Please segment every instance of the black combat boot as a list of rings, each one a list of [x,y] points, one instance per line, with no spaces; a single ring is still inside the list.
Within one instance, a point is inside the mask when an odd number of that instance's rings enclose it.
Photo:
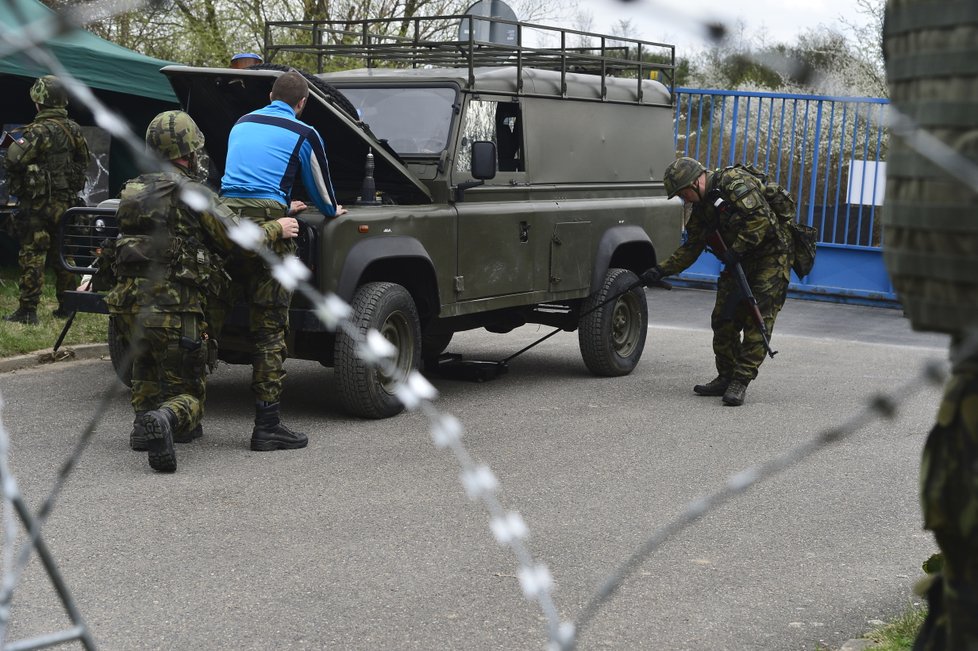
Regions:
[[[58,308],[52,311],[52,315],[56,318],[61,319],[66,319],[70,317],[72,313],[72,311],[66,308],[59,302]]]
[[[142,423],[142,419],[147,412],[143,411],[135,412],[132,431],[129,436],[130,448],[134,451],[148,451],[148,442],[145,430]]]
[[[251,451],[270,451],[286,449],[297,449],[306,447],[308,439],[304,433],[294,432],[281,423],[279,415],[279,402],[273,402],[257,401],[256,406],[256,417],[250,445]]]
[[[4,317],[4,320],[10,322],[23,323],[29,325],[38,325],[38,319],[36,311],[37,310],[20,307],[13,313]]]
[[[158,410],[146,412],[141,419],[147,442],[149,464],[155,470],[161,472],[175,472],[177,465],[173,441],[173,433],[176,423],[176,417],[173,411],[165,407]]]
[[[707,384],[695,385],[693,388],[694,393],[701,396],[723,396],[731,382],[729,378],[718,376]]]
[[[175,443],[190,443],[196,439],[201,438],[203,434],[202,429],[202,424],[198,423],[196,427],[191,430],[184,432],[174,433],[173,439]]]
[[[737,380],[732,380],[723,395],[722,400],[723,404],[727,406],[739,406],[744,403],[745,395],[748,382]]]

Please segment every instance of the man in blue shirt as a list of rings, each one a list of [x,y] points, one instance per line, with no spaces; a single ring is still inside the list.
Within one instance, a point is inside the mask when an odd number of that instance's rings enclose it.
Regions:
[[[328,218],[347,212],[337,202],[330,177],[323,140],[314,128],[298,119],[308,100],[308,82],[299,72],[289,71],[276,79],[270,94],[271,104],[241,117],[230,132],[226,167],[220,190],[225,204],[240,215],[262,225],[295,215],[308,207],[305,203],[290,199],[297,174],[313,203]],[[303,448],[309,442],[305,434],[293,431],[280,422],[279,409],[287,350],[285,339],[292,293],[277,282],[261,258],[236,254],[231,265],[231,276],[249,299],[249,336],[255,347],[251,388],[256,400],[256,414],[250,449],[257,451]],[[280,226],[280,237],[269,240],[270,249],[279,256],[295,254],[298,221],[287,218]]]

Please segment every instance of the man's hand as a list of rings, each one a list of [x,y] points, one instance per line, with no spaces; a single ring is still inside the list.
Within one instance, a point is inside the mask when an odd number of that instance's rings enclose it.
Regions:
[[[347,213],[348,211],[341,205],[337,205],[336,210],[335,216],[340,216]]]
[[[276,220],[281,226],[282,230],[282,239],[290,239],[298,236],[299,230],[298,221],[292,217],[283,217]]]
[[[307,209],[308,205],[303,202],[298,200],[292,200],[287,215],[292,216],[298,214]]]
[[[662,270],[657,266],[653,266],[642,273],[639,278],[646,287],[657,283],[663,278]]]

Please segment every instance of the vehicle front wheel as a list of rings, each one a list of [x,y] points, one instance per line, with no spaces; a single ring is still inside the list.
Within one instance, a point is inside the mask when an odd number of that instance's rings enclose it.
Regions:
[[[129,356],[129,343],[127,339],[120,330],[114,317],[109,317],[107,340],[111,363],[119,380],[127,387],[131,387],[132,383],[132,360]],[[127,367],[122,367],[123,363],[128,358],[128,363]]]
[[[396,384],[405,380],[410,372],[418,368],[421,352],[421,327],[416,306],[409,292],[402,285],[386,282],[372,282],[364,285],[358,289],[351,303],[353,311],[352,318],[361,336],[365,336],[369,329],[375,329],[398,349],[393,364],[393,372],[389,375],[363,361],[357,354],[357,342],[341,330],[337,335],[335,347],[335,368],[340,397],[347,410],[355,415],[367,418],[387,418],[402,412],[403,406],[393,393]]]
[[[648,308],[643,288],[639,285],[637,276],[629,270],[614,268],[608,271],[600,289],[585,300],[581,310],[582,315],[579,326],[579,343],[585,365],[593,374],[601,376],[616,376],[627,375],[634,369],[642,355],[647,335],[648,319]],[[607,300],[607,304],[594,308]]]

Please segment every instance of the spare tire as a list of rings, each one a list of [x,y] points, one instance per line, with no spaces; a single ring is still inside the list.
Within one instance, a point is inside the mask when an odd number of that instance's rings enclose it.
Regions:
[[[284,65],[268,63],[257,64],[246,69],[255,70],[273,70],[285,72],[291,70],[295,70],[301,74],[309,83],[326,96],[328,102],[333,106],[341,110],[351,117],[355,122],[360,122],[360,118],[356,109],[346,96],[338,89],[311,74],[299,69]]]

